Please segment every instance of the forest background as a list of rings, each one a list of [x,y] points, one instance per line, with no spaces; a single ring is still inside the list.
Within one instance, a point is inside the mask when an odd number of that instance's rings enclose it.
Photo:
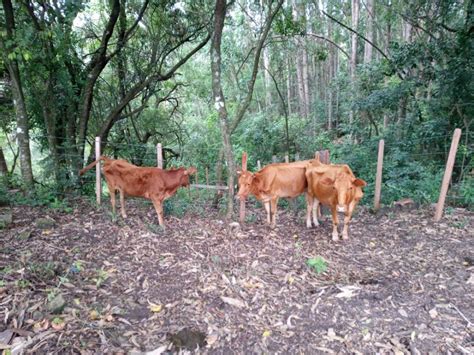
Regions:
[[[163,145],[165,167],[195,165],[202,180],[207,167],[211,183],[228,184],[230,194],[234,193],[235,175],[243,150],[249,153],[249,169],[255,171],[258,159],[264,165],[288,155],[290,160],[311,158],[316,150],[329,149],[332,161],[348,163],[357,175],[369,182],[364,199],[365,204],[373,199],[378,140],[385,139],[382,202],[386,204],[406,197],[425,204],[436,202],[454,128],[463,129],[448,200],[451,205],[474,207],[474,174],[472,118],[474,114],[474,6],[472,1],[335,0],[235,0],[140,1],[128,0],[60,1],[2,0],[0,17],[0,198],[20,202],[64,207],[78,193],[92,196],[94,187],[92,174],[81,180],[78,176],[79,169],[94,159],[95,137],[100,137],[102,154],[125,159],[137,165],[156,166],[156,143]],[[225,197],[228,211],[232,210],[232,198]],[[11,194],[18,189],[28,194]]]

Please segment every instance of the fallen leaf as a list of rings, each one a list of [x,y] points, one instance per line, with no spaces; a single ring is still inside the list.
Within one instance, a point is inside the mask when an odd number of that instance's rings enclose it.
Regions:
[[[357,295],[357,294],[354,293],[359,290],[360,290],[360,288],[356,286],[346,286],[342,287],[338,287],[338,289],[342,291],[342,292],[335,295],[335,297],[342,298],[351,298]]]
[[[429,313],[430,317],[433,319],[437,317],[438,316],[438,312],[437,312],[436,308],[434,308],[430,310]]]
[[[157,313],[161,311],[162,309],[162,305],[160,304],[150,304],[149,307],[150,311],[155,312],[153,313]]]
[[[233,306],[240,308],[244,308],[245,306],[245,304],[241,301],[237,299],[228,297],[221,296],[221,299],[226,303]]]
[[[89,315],[89,318],[92,320],[97,320],[99,318],[99,314],[97,310],[92,310]]]
[[[398,312],[401,316],[405,317],[409,317],[408,316],[407,312],[403,309],[399,309]]]
[[[216,343],[218,339],[218,335],[214,334],[209,334],[206,338],[207,346],[209,347]]]
[[[34,332],[37,333],[47,330],[49,327],[49,320],[45,319],[42,321],[34,324],[33,329]]]
[[[262,335],[262,337],[267,338],[265,337],[269,337],[271,335],[271,331],[269,330],[265,330]]]

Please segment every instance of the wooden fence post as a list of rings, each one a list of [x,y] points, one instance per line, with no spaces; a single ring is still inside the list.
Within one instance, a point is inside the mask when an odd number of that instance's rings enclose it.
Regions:
[[[101,203],[101,165],[100,160],[99,162],[96,166],[96,201],[99,206]],[[97,161],[101,155],[101,138],[96,136],[95,141],[95,157]]]
[[[160,143],[158,143],[156,149],[157,147],[157,164],[158,168],[163,168],[163,161],[162,148],[162,144]]]
[[[195,174],[195,179],[196,185],[199,185],[199,173],[197,170]],[[196,195],[199,199],[200,195],[199,189],[196,189]]]
[[[374,204],[374,209],[376,210],[380,208],[381,187],[382,179],[383,160],[384,156],[384,141],[383,139],[379,141],[378,158],[377,164],[376,179],[375,183]]]
[[[209,185],[209,176],[208,167],[205,168],[206,181],[206,185],[210,186]]]
[[[261,170],[261,164],[260,160],[257,160],[257,169],[260,170]]]
[[[288,163],[289,163],[289,156],[287,155],[285,155],[285,162]]]
[[[325,149],[327,150],[322,151],[324,152],[324,160],[325,164],[330,164],[330,155],[329,150]]]
[[[446,197],[450,182],[453,168],[454,167],[455,159],[459,141],[461,136],[461,129],[457,128],[454,132],[450,150],[440,191],[438,202],[436,208],[435,216],[434,218],[436,222],[440,221],[442,216]]]
[[[272,158],[272,163],[276,163],[277,162],[277,158],[276,155],[273,155]]]
[[[246,214],[245,207],[245,198],[241,198],[240,201],[240,223],[244,223],[245,219],[245,212]],[[242,157],[242,172],[246,171],[247,169],[247,153],[245,152],[243,152]]]
[[[300,156],[298,152],[296,153],[295,154],[295,161],[299,161],[300,160]]]

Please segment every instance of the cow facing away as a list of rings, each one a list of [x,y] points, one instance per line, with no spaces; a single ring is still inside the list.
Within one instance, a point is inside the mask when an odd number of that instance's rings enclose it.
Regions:
[[[115,194],[118,189],[120,194],[121,212],[123,218],[127,217],[124,200],[125,195],[136,197],[143,197],[151,200],[158,216],[159,225],[164,228],[163,209],[163,201],[175,194],[179,187],[185,187],[189,185],[189,175],[194,174],[197,170],[193,166],[187,169],[181,168],[166,170],[154,167],[138,167],[124,160],[116,160],[101,155],[99,159],[90,164],[80,171],[80,176],[93,167],[100,161],[104,161],[103,171],[110,194],[112,208],[114,215],[116,211],[115,204]]]
[[[363,196],[362,187],[367,185],[364,180],[356,178],[348,165],[324,164],[318,164],[316,165],[309,163],[306,169],[306,176],[308,183],[308,192],[313,201],[313,209],[318,207],[319,203],[329,206],[332,214],[333,226],[332,239],[335,241],[339,240],[338,227],[339,222],[338,217],[338,211],[344,212],[344,226],[342,234],[343,239],[349,239],[348,228],[355,207]],[[307,223],[310,223],[310,218],[307,212]],[[318,225],[317,220],[315,225]]]
[[[238,197],[245,198],[252,193],[257,199],[263,203],[267,214],[267,223],[276,226],[276,218],[277,206],[279,198],[293,198],[305,193],[308,201],[307,184],[305,173],[306,167],[310,160],[288,163],[281,163],[269,164],[256,173],[245,171],[238,172],[239,176],[238,182],[239,186]],[[313,218],[317,221],[316,211],[313,211]],[[307,203],[307,208],[311,208],[312,204]]]

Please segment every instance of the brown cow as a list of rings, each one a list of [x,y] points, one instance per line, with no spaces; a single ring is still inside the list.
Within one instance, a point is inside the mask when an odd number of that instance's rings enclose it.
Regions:
[[[342,239],[349,239],[348,226],[355,208],[359,201],[363,196],[362,187],[367,185],[364,180],[356,178],[348,165],[324,164],[316,164],[308,163],[306,171],[306,176],[308,183],[308,194],[314,199],[313,204],[313,208],[318,208],[319,203],[329,206],[332,212],[333,228],[332,238],[335,242],[339,239],[338,230],[338,210],[345,213],[344,224],[342,235]],[[307,222],[309,219],[309,214],[307,214]],[[317,219],[315,225],[318,225]]]
[[[154,167],[138,167],[124,160],[116,160],[100,155],[99,159],[90,164],[80,171],[80,176],[96,165],[100,160],[104,161],[103,172],[106,180],[110,195],[113,213],[115,214],[115,193],[118,189],[120,193],[121,211],[123,218],[127,217],[125,210],[124,196],[144,197],[152,201],[158,216],[159,223],[164,229],[163,210],[163,201],[175,194],[178,188],[182,186],[184,187],[189,185],[189,176],[197,171],[196,168],[192,167],[187,169],[181,168],[166,170]]]
[[[307,191],[307,183],[305,174],[306,168],[310,160],[288,163],[276,163],[267,165],[259,171],[255,173],[247,171],[238,172],[239,176],[239,190],[237,195],[242,199],[247,197],[250,193],[263,203],[267,214],[267,222],[275,227],[276,221],[277,204],[279,198],[291,198],[299,196]],[[318,220],[313,210],[313,219]],[[311,208],[312,204],[307,203],[307,208]],[[309,196],[306,193],[307,201]]]

